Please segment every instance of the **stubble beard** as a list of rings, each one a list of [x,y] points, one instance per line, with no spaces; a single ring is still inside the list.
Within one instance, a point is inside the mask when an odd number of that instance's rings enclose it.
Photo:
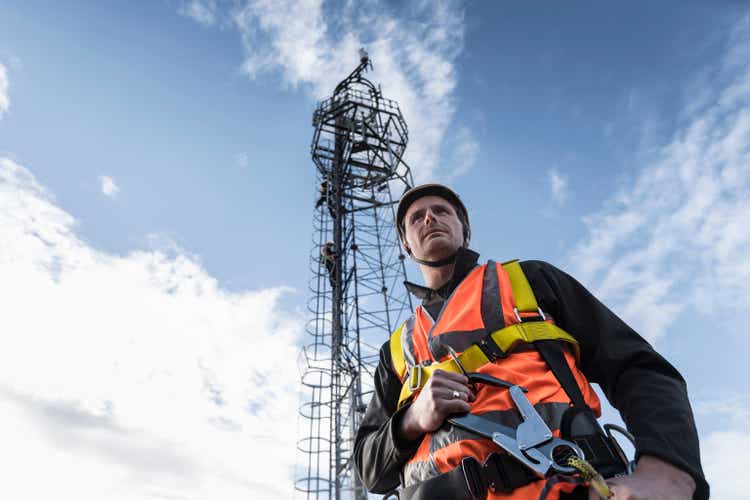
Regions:
[[[442,259],[451,255],[458,249],[454,247],[452,240],[447,233],[443,232],[437,236],[428,236],[425,243],[423,260],[434,261]]]

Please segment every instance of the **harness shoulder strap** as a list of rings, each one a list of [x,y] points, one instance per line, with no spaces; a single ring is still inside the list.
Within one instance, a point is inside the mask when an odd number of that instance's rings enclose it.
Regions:
[[[508,274],[516,303],[516,307],[519,312],[534,312],[538,311],[539,307],[532,289],[520,265],[519,261],[516,259],[501,264]]]
[[[399,378],[399,380],[403,380],[406,372],[406,364],[403,352],[401,337],[405,324],[404,322],[399,328],[394,331],[390,338],[389,345],[391,357],[393,371]]]
[[[556,340],[536,340],[534,344],[575,406],[584,408],[588,407],[578,384],[565,358],[562,344]],[[520,312],[538,311],[539,307],[530,285],[520,265],[518,260],[514,260],[502,264],[509,276],[517,307]]]

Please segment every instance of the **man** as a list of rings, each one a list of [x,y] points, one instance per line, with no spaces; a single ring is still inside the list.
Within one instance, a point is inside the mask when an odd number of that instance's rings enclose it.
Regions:
[[[321,259],[325,266],[328,273],[329,283],[331,288],[334,289],[335,279],[335,260],[336,254],[333,242],[328,241],[325,245],[321,245]]]
[[[697,435],[683,378],[664,358],[573,278],[549,264],[537,261],[522,262],[518,268],[489,262],[479,266],[477,254],[468,248],[471,233],[467,212],[459,197],[444,185],[426,184],[407,191],[398,204],[397,226],[403,247],[419,265],[426,287],[406,282],[408,290],[423,300],[413,317],[396,332],[397,344],[392,341],[383,345],[374,381],[375,389],[355,442],[354,459],[363,482],[372,492],[383,493],[403,485],[406,497],[444,499],[482,498],[489,484],[488,498],[537,499],[546,484],[490,442],[449,425],[444,420],[453,413],[473,412],[504,423],[519,417],[501,388],[469,386],[466,376],[447,370],[435,370],[426,382],[417,380],[429,363],[450,363],[451,348],[460,353],[479,346],[490,361],[477,370],[528,388],[527,397],[551,429],[560,429],[563,435],[577,432],[602,457],[615,455],[603,434],[586,423],[587,415],[600,412],[599,401],[588,382],[599,384],[635,436],[637,468],[632,475],[608,480],[616,499],[708,499],[708,488],[700,464]],[[493,353],[486,340],[491,332],[512,330],[520,325],[542,325],[557,338],[516,345],[506,352]],[[562,482],[545,491],[549,498],[598,498],[596,492]],[[509,282],[528,283],[531,301],[538,311],[522,309],[520,298]],[[480,463],[477,474],[485,490],[466,488],[467,464]],[[602,468],[616,472],[614,463],[603,457]]]

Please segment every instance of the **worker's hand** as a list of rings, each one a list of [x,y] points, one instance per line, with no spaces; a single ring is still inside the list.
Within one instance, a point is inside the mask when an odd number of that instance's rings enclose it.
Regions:
[[[475,401],[475,396],[468,386],[468,380],[466,376],[437,369],[431,376],[414,401],[407,410],[401,422],[400,433],[406,440],[414,440],[426,433],[434,431],[440,427],[447,416],[453,413],[468,412],[471,408],[469,402]]]
[[[695,489],[695,482],[689,474],[653,456],[644,455],[639,460],[635,472],[630,476],[614,478],[607,481],[614,495],[611,500],[691,500]],[[600,500],[599,495],[590,488],[589,493],[589,500]]]

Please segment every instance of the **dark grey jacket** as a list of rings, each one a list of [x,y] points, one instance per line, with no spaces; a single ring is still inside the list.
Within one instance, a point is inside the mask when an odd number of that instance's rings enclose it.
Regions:
[[[701,468],[697,432],[687,394],[686,384],[679,372],[641,337],[572,277],[551,265],[540,261],[527,261],[520,263],[542,310],[553,317],[557,325],[575,337],[581,345],[581,369],[590,382],[599,384],[612,405],[619,410],[628,428],[636,438],[636,459],[643,454],[655,456],[689,473],[695,480],[697,488],[694,499],[708,499],[709,489]],[[401,383],[393,372],[389,347],[387,341],[380,350],[380,361],[374,379],[374,392],[355,440],[354,459],[360,475],[366,486],[371,492],[384,493],[399,486],[401,469],[415,451],[420,441],[402,442],[394,433],[407,406],[396,412]],[[425,305],[435,318],[446,298],[476,264],[479,255],[471,251],[459,252],[454,277],[437,292],[408,283],[407,287],[424,300]]]

